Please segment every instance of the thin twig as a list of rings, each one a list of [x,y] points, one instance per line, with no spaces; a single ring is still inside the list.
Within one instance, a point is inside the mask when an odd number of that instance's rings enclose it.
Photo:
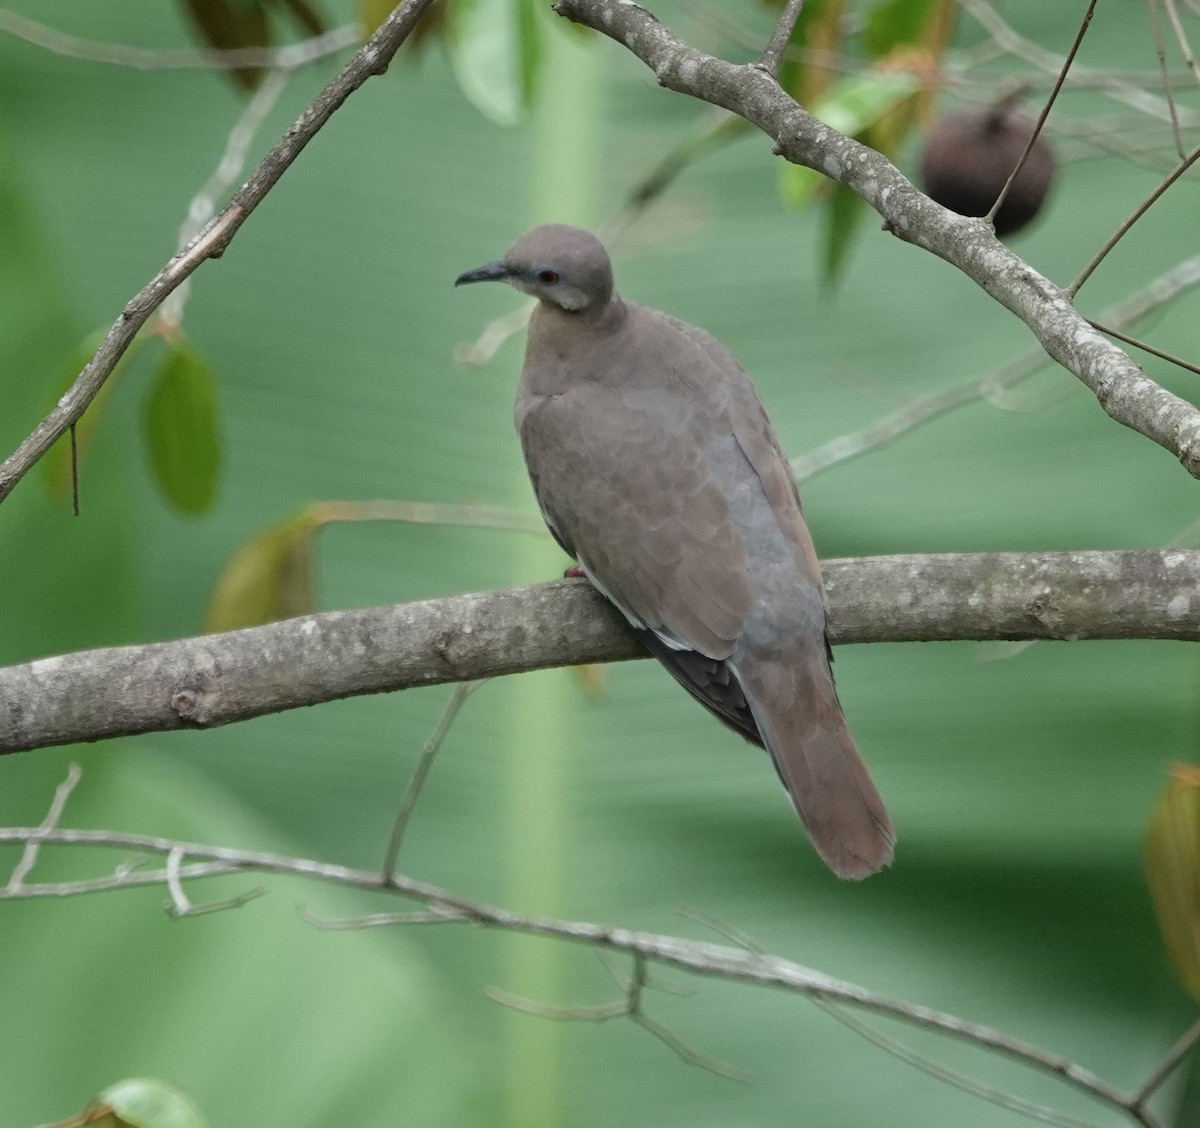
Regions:
[[[634,956],[634,973],[620,984],[625,996],[622,1000],[591,1006],[560,1006],[541,1003],[494,987],[485,988],[485,993],[501,1005],[539,1017],[560,1021],[586,1021],[599,1023],[621,1018],[628,1018],[660,1040],[684,1062],[728,1079],[746,1083],[753,1079],[750,1075],[726,1062],[702,1053],[682,1040],[667,1027],[644,1012],[642,1001],[645,989],[651,985],[646,969],[646,959],[639,955]]]
[[[166,885],[171,898],[168,908],[172,916],[181,917],[188,915],[190,908],[190,902],[183,889],[179,873],[184,854],[182,847],[177,846],[171,849],[168,854],[166,868]]]
[[[1196,147],[1176,167],[1134,211],[1128,216],[1087,264],[1076,279],[1066,290],[1067,295],[1073,299],[1081,287],[1105,258],[1128,231],[1150,208],[1200,157],[1200,146]]]
[[[706,116],[700,128],[671,149],[643,174],[627,195],[620,209],[604,227],[603,240],[608,245],[616,244],[635,221],[666,191],[679,175],[703,157],[752,132],[750,125],[743,119],[719,109],[711,116]]]
[[[388,885],[393,877],[405,830],[438,751],[441,747],[450,728],[466,700],[485,681],[473,681],[458,684],[429,737],[423,747],[422,752],[397,811],[385,853],[381,873],[382,884]]]
[[[60,820],[71,794],[81,779],[82,771],[78,763],[71,763],[66,777],[57,787],[48,811],[38,829],[45,831],[55,827]],[[20,891],[24,882],[36,863],[40,847],[39,840],[31,840],[26,843],[21,856],[14,868],[4,890],[7,895]]]
[[[1039,136],[1046,120],[1050,113],[1070,69],[1091,21],[1097,0],[1089,0],[1088,6],[1073,44],[1064,61],[1056,81],[1043,107],[1019,160],[1007,179],[998,197],[986,217],[988,223],[994,223],[995,216],[1007,197],[1011,186],[1019,174]]]
[[[21,479],[64,432],[79,419],[139,331],[167,297],[207,259],[219,257],[251,213],[343,102],[372,76],[383,73],[399,47],[434,0],[404,0],[339,73],[324,88],[264,158],[249,179],[196,239],[169,261],[124,308],[90,361],[54,408],[0,466],[0,503],[9,495]]]
[[[994,7],[983,0],[957,0],[960,8],[972,16],[1003,51],[1018,56],[1048,75],[1057,75],[1062,67],[1063,59],[1022,36],[1003,20]],[[1071,85],[1081,81],[1089,83],[1106,96],[1163,122],[1171,121],[1170,110],[1165,100],[1157,97],[1122,75],[1075,66]]]
[[[900,1060],[912,1065],[933,1078],[981,1098],[1000,1107],[1061,1128],[1099,1128],[1092,1122],[1083,1120],[1047,1107],[1031,1103],[940,1064],[920,1054],[866,1022],[848,1013],[839,1006],[814,998],[815,1005],[854,1032]]]
[[[475,504],[449,504],[399,500],[375,500],[371,501],[341,501],[319,502],[309,508],[308,513],[317,524],[345,522],[349,523],[374,521],[506,530],[528,533],[544,537],[548,535],[544,521],[536,514],[504,507]]]
[[[1116,330],[1098,321],[1089,319],[1089,324],[1105,334],[1193,373],[1200,374],[1200,366],[1175,355],[1159,349],[1141,340]]]
[[[489,362],[509,339],[525,329],[533,309],[536,304],[536,299],[524,302],[512,311],[494,319],[486,324],[473,342],[458,345],[452,353],[455,363],[465,367],[477,367]]]
[[[451,919],[534,936],[555,936],[563,940],[624,953],[705,976],[777,988],[884,1014],[976,1044],[1047,1074],[1113,1108],[1127,1110],[1128,1097],[1080,1065],[1001,1032],[918,1004],[902,1002],[775,956],[744,952],[740,949],[592,923],[527,916],[470,899],[397,873],[386,889],[420,902]],[[111,830],[41,829],[34,827],[1,827],[0,845],[34,839],[76,846],[92,846],[166,854],[176,850],[200,862],[227,863],[233,870],[268,872],[314,878],[348,887],[379,890],[378,870],[361,870],[304,858],[159,838],[155,835],[119,833]],[[0,899],[42,895],[35,886],[26,886],[13,895],[0,892]],[[379,924],[397,923],[395,914],[377,914]]]
[[[1135,1110],[1143,1110],[1148,1102],[1176,1068],[1180,1065],[1192,1048],[1200,1042],[1200,1020],[1197,1020],[1177,1041],[1170,1049],[1160,1064],[1154,1069],[1146,1080],[1130,1097],[1130,1107]]]
[[[788,0],[777,22],[770,39],[759,60],[757,65],[773,78],[777,78],[780,65],[785,50],[791,38],[804,5],[804,0]]]
[[[630,1012],[627,999],[596,1005],[560,1006],[542,1003],[492,986],[484,987],[485,995],[502,1006],[538,1017],[562,1022],[579,1021],[600,1023],[628,1016]]]
[[[1179,47],[1186,64],[1194,79],[1200,84],[1200,71],[1197,67],[1196,61],[1186,34],[1173,0],[1164,0],[1168,16]]]
[[[78,443],[75,423],[70,426],[70,465],[72,504],[72,512],[75,517],[80,517],[79,461]]]
[[[225,50],[157,49],[89,41],[59,31],[5,8],[0,8],[0,31],[61,56],[89,62],[113,65],[140,70],[227,70],[251,67],[294,70],[353,46],[360,38],[361,30],[358,24],[346,24],[304,41],[275,48],[250,47]]]
[[[554,0],[554,11],[600,32],[641,59],[664,88],[730,110],[754,124],[774,142],[773,150],[790,162],[817,171],[849,189],[881,215],[886,231],[953,264],[1029,327],[1050,356],[1082,380],[1110,416],[1172,452],[1189,474],[1200,479],[1200,408],[1156,383],[1115,344],[1087,325],[1063,290],[997,241],[985,221],[956,215],[927,198],[884,155],[818,121],[756,66],[732,64],[688,45],[640,5],[616,0]]]
[[[377,914],[357,922],[330,922],[329,927],[456,920],[523,934],[547,936],[630,955],[646,964],[653,962],[720,979],[776,988],[885,1015],[980,1046],[1055,1078],[1112,1109],[1129,1115],[1131,1098],[1082,1066],[997,1030],[919,1005],[892,999],[777,956],[601,924],[528,916],[463,897],[433,885],[396,873],[386,890],[422,903],[431,911],[413,919],[412,914]],[[146,835],[97,830],[22,828],[0,828],[0,844],[36,841],[107,848],[177,856],[176,881],[181,881],[187,869],[180,863],[183,857],[227,867],[213,872],[252,871],[295,875],[366,890],[380,891],[378,872],[265,852],[247,851]],[[14,893],[0,890],[0,899],[47,896],[37,885],[26,885]],[[679,1052],[670,1033],[651,1021],[641,1023]],[[145,874],[130,874],[120,887],[143,885]],[[1143,1110],[1141,1124],[1156,1124]],[[166,871],[158,872],[159,883],[167,884]],[[66,895],[60,887],[55,887],[55,895]]]
[[[213,174],[189,203],[186,217],[178,232],[177,252],[188,246],[215,213],[217,202],[240,177],[246,161],[249,146],[285,88],[289,77],[289,71],[278,69],[269,71],[248,102],[228,135],[224,151]],[[190,288],[190,279],[185,279],[163,303],[159,315],[169,332],[178,328],[182,321],[184,307]]]
[[[1044,350],[1034,347],[983,376],[916,397],[881,419],[857,430],[830,440],[811,451],[792,460],[793,474],[802,482],[835,465],[887,445],[920,425],[977,400],[991,397],[1027,378],[1049,363]],[[1091,324],[1111,335],[1155,312],[1200,283],[1200,254],[1181,261],[1148,285],[1104,312],[1100,320],[1106,328],[1095,322]]]
[[[1182,160],[1185,155],[1183,148],[1178,112],[1173,93],[1173,88],[1167,60],[1158,7],[1159,0],[1147,0],[1157,56],[1159,60],[1162,80],[1171,118],[1172,134],[1178,158]]]

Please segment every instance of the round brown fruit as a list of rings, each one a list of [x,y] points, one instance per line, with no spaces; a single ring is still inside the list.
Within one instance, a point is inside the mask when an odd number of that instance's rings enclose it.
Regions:
[[[941,118],[930,132],[921,163],[921,177],[924,190],[933,200],[964,216],[984,217],[994,204],[1033,132],[1034,123],[1005,101],[989,107],[958,110]],[[1045,201],[1055,175],[1056,164],[1052,148],[1043,136],[1039,136],[995,219],[996,234],[1002,237],[1020,230],[1035,217]]]

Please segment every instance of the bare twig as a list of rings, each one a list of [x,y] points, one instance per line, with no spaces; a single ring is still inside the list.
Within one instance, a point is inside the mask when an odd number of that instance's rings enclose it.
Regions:
[[[777,78],[781,61],[792,36],[804,5],[804,0],[787,0],[766,47],[763,51],[757,65],[773,78]]]
[[[1130,229],[1150,208],[1200,157],[1200,146],[1191,151],[1164,180],[1130,214],[1097,252],[1067,289],[1066,293],[1073,298],[1078,291],[1104,259]]]
[[[1056,81],[1041,111],[1024,149],[1016,165],[1009,175],[998,197],[985,217],[989,223],[994,223],[995,216],[1005,201],[1013,183],[1023,167],[1043,128],[1064,83],[1092,19],[1097,0],[1090,0],[1073,44],[1064,61]]]
[[[1120,349],[1080,317],[1067,294],[1002,245],[983,220],[958,216],[927,198],[882,155],[816,120],[755,65],[733,65],[688,46],[640,5],[610,0],[556,0],[555,11],[606,35],[644,61],[663,87],[729,110],[751,122],[774,141],[774,150],[791,162],[813,169],[847,187],[879,213],[887,230],[956,266],[1031,329],[1048,353],[1092,390],[1103,409],[1113,418],[1171,451],[1192,475],[1200,478],[1200,409],[1155,383]]]
[[[1172,134],[1177,155],[1180,160],[1185,158],[1177,108],[1173,93],[1173,88],[1166,55],[1158,7],[1159,0],[1147,0],[1156,51],[1159,61],[1164,90],[1171,117]]]
[[[1056,76],[1061,70],[1064,59],[1022,36],[1004,21],[992,5],[983,0],[957,0],[960,7],[974,18],[1001,49],[1025,60],[1048,76]],[[1172,120],[1170,108],[1165,99],[1158,97],[1123,75],[1075,66],[1072,75],[1072,85],[1083,81],[1113,100],[1129,106],[1157,120],[1168,123]],[[1190,114],[1186,120],[1190,123],[1195,119]]]
[[[615,244],[644,211],[666,191],[679,175],[703,157],[749,134],[752,127],[743,119],[723,111],[716,111],[714,117],[707,119],[697,130],[671,149],[644,174],[630,191],[621,209],[605,226],[603,237],[607,244]]]
[[[170,642],[87,651],[0,669],[0,752],[183,727],[212,727],[348,696],[464,681],[543,668],[645,657],[644,651],[618,612],[584,580],[570,580],[389,607],[318,613],[241,630]],[[833,642],[1115,638],[1200,639],[1200,551],[1169,551],[955,554],[899,556],[825,561],[822,570],[829,598],[829,630]]]
[[[791,465],[798,480],[803,481],[833,466],[886,445],[919,426],[968,403],[994,397],[1001,391],[1031,376],[1049,362],[1044,350],[1036,347],[982,376],[916,397],[874,423],[831,440],[792,461]],[[1131,339],[1120,336],[1120,331],[1161,309],[1182,294],[1200,284],[1200,258],[1199,254],[1180,262],[1148,285],[1105,311],[1093,326],[1108,334],[1133,343]]]
[[[461,922],[525,934],[546,936],[630,956],[635,962],[626,1008],[635,1011],[645,986],[645,968],[651,963],[667,965],[699,975],[778,989],[890,1017],[979,1046],[1050,1076],[1148,1128],[1157,1128],[1158,1123],[1146,1110],[1133,1108],[1134,1099],[1078,1064],[992,1028],[923,1006],[890,998],[775,955],[593,923],[529,916],[463,897],[433,885],[396,873],[385,889],[426,906],[427,912],[376,915],[356,921],[325,922],[325,927]],[[181,882],[190,870],[181,863],[185,858],[214,867],[212,873],[263,872],[307,877],[353,888],[379,891],[379,873],[301,858],[114,831],[0,827],[0,845],[35,841],[136,851],[166,856],[174,877],[156,870],[159,883]],[[630,1015],[685,1058],[692,1051],[659,1024],[641,1014]],[[58,882],[50,893],[38,885],[24,885],[17,891],[0,890],[0,900],[68,894]],[[119,887],[144,885],[144,874],[130,873]]]
[[[72,792],[80,781],[82,773],[79,764],[71,763],[66,778],[58,785],[47,813],[39,827],[42,831],[54,828],[59,822]],[[41,844],[37,839],[26,842],[22,855],[16,864],[5,887],[5,893],[14,893],[20,890],[24,881],[36,863]]]
[[[1200,84],[1200,71],[1197,67],[1196,61],[1184,28],[1179,16],[1174,0],[1164,0],[1169,21],[1186,64],[1194,79]]]
[[[480,366],[490,361],[504,344],[512,337],[525,329],[536,301],[530,300],[522,303],[514,310],[487,323],[473,342],[457,346],[453,355],[455,363],[468,367]]]
[[[182,251],[200,232],[216,211],[217,202],[241,175],[250,145],[266,117],[277,102],[287,83],[288,72],[280,69],[269,71],[248,102],[229,134],[223,154],[212,175],[190,202],[186,218],[180,228],[177,241],[177,251]],[[190,287],[190,280],[185,279],[163,303],[159,315],[169,333],[182,323],[183,310]]]
[[[264,158],[249,179],[223,209],[187,247],[172,258],[125,307],[94,356],[55,407],[0,466],[0,502],[5,499],[34,464],[83,413],[140,329],[168,296],[206,260],[220,256],[243,223],[336,110],[370,77],[384,72],[399,47],[434,0],[407,0],[398,6],[344,68],[327,85]]]
[[[912,1065],[935,1079],[969,1093],[998,1106],[1042,1122],[1065,1128],[1099,1128],[1095,1124],[1041,1105],[1036,1105],[935,1062],[879,1030],[872,1025],[848,1013],[840,1006],[818,999],[813,999],[814,1004],[848,1028],[900,1060]]]
[[[383,884],[388,884],[393,876],[403,837],[410,816],[423,787],[436,755],[467,697],[484,683],[480,681],[459,683],[426,742],[398,809],[385,853],[381,873]]]
[[[61,56],[89,62],[120,66],[140,70],[228,70],[248,67],[293,70],[307,65],[353,46],[359,39],[362,29],[356,24],[346,24],[304,41],[275,48],[240,48],[227,50],[157,49],[90,41],[61,32],[8,9],[0,8],[0,31]]]
[[[1098,321],[1089,319],[1089,324],[1100,331],[1124,343],[1169,362],[1183,369],[1200,375],[1200,366],[1175,355],[1159,349],[1139,339],[1123,333]]]
[[[1145,1081],[1130,1097],[1130,1107],[1135,1110],[1142,1110],[1171,1074],[1183,1061],[1194,1046],[1200,1043],[1200,1019],[1180,1037]]]
[[[308,511],[317,524],[346,522],[350,523],[374,521],[494,529],[523,532],[543,536],[548,535],[544,522],[538,515],[520,510],[488,505],[431,503],[400,500],[378,500],[374,501],[335,501],[315,503]]]
[[[198,905],[192,903],[184,891],[182,882],[184,875],[183,861],[185,856],[184,847],[180,845],[169,851],[164,871],[164,879],[170,898],[165,907],[169,915],[175,918],[200,915],[237,908],[266,893],[265,887],[258,886],[234,897],[206,902]]]

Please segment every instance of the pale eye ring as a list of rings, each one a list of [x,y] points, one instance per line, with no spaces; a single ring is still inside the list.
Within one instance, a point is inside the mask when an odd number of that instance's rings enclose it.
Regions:
[[[549,269],[543,269],[538,272],[536,277],[539,282],[545,285],[553,285],[559,281],[559,275],[556,271]]]

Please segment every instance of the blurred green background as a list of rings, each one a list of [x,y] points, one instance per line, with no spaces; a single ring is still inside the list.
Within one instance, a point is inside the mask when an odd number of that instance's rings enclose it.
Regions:
[[[599,698],[562,670],[491,683],[473,696],[448,737],[400,858],[405,873],[514,909],[719,940],[677,909],[687,905],[735,925],[768,950],[883,992],[988,1023],[1080,1062],[1120,1087],[1135,1087],[1195,1013],[1167,969],[1141,874],[1140,836],[1170,760],[1195,757],[1197,659],[1179,644],[1137,642],[991,647],[961,644],[842,647],[836,664],[843,704],[900,831],[895,868],[861,885],[838,884],[813,856],[765,758],[730,736],[648,661],[612,668]],[[0,661],[197,633],[220,569],[245,539],[317,500],[387,498],[534,508],[509,416],[521,339],[479,369],[455,365],[453,351],[519,300],[502,287],[453,292],[457,273],[497,256],[522,229],[551,219],[602,227],[663,153],[705,123],[711,110],[659,90],[648,72],[612,41],[566,33],[542,10],[547,36],[538,104],[520,125],[501,129],[467,102],[437,44],[354,95],[247,223],[224,257],[196,273],[183,328],[219,377],[223,462],[217,505],[202,517],[182,517],[162,500],[147,471],[140,417],[161,342],[149,341],[124,373],[84,467],[80,518],[33,473],[0,510]],[[631,1024],[557,1023],[504,1009],[483,994],[492,985],[551,1004],[594,1004],[617,995],[608,974],[588,951],[461,927],[318,933],[295,910],[354,915],[396,903],[268,878],[270,894],[235,912],[170,922],[159,890],[0,905],[0,1128],[20,1128],[67,1116],[120,1076],[161,1075],[188,1090],[215,1125],[858,1125],[1003,1127],[1024,1121],[894,1061],[799,998],[699,980],[692,995],[652,994],[649,1011],[697,1049],[753,1074],[744,1086],[690,1066]],[[770,143],[755,134],[694,165],[612,248],[621,291],[715,332],[752,372],[792,455],[875,419],[912,396],[980,375],[1033,343],[1024,327],[948,266],[881,232],[871,216],[835,288],[820,282],[823,213],[783,208]],[[214,168],[245,97],[214,71],[139,71],[64,58],[0,34],[0,452],[9,453],[52,402],[73,354],[170,256],[188,201]],[[1165,452],[1110,421],[1069,374],[1048,368],[1023,388],[1020,412],[978,402],[806,484],[805,505],[822,555],[1164,546],[1196,520],[1195,485]],[[159,735],[9,757],[0,764],[0,824],[36,824],[72,758],[85,772],[64,822],[281,851],[365,867],[378,864],[407,775],[451,691],[446,687],[323,706],[211,732]],[[320,534],[319,605],[334,608],[413,600],[555,577],[565,562],[544,542],[516,532],[364,523]],[[1161,174],[1115,157],[1068,163],[1044,219],[1015,248],[1064,286]],[[1093,315],[1194,251],[1196,186],[1184,180],[1136,229],[1081,292],[1081,308]],[[194,30],[171,4],[22,0],[11,7],[85,39],[159,47],[194,44]],[[748,3],[651,5],[694,44],[742,60],[769,34],[773,13]],[[1111,5],[1098,12],[1080,63],[1152,74],[1157,61],[1144,7]],[[976,1051],[900,1030],[905,1042],[1020,1095],[1080,1114],[1090,1106],[1068,1090]],[[1065,51],[1084,5],[1011,0],[1004,18],[1046,49]],[[295,74],[250,150],[256,161],[337,68],[330,60]],[[1190,296],[1140,330],[1162,348],[1195,357],[1200,298]],[[1200,1087],[1184,1069],[1161,1103],[1172,1124],[1197,1123]],[[38,879],[103,873],[112,861],[46,850]],[[1087,91],[1064,96],[1061,121],[1128,112]],[[1195,378],[1151,359],[1146,370],[1186,396]],[[997,89],[1016,64],[1005,57],[971,75]],[[193,888],[196,899],[248,889],[249,878]],[[325,0],[331,23],[356,18],[350,0]],[[959,48],[979,42],[978,26],[962,21]]]

